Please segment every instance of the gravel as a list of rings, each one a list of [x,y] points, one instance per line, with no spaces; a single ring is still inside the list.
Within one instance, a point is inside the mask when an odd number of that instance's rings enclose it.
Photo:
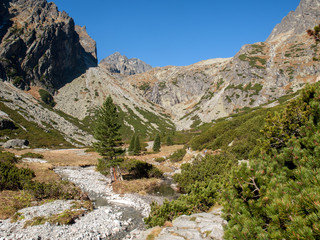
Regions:
[[[78,240],[87,239],[106,239],[110,240],[121,239],[134,239],[144,228],[143,218],[149,214],[150,210],[150,206],[146,202],[135,195],[127,194],[123,196],[113,193],[111,185],[111,180],[102,175],[92,167],[80,168],[82,167],[60,167],[55,169],[55,172],[79,186],[83,191],[87,192],[91,200],[96,201],[96,207],[93,211],[88,213],[76,220],[74,224],[70,225],[58,225],[46,223],[42,225],[23,227],[26,221],[38,216],[48,216],[62,212],[72,206],[72,201],[64,201],[60,200],[51,202],[40,206],[26,208],[19,211],[24,219],[18,221],[14,223],[10,219],[4,220],[0,220],[0,240],[15,239],[27,240],[52,239]]]

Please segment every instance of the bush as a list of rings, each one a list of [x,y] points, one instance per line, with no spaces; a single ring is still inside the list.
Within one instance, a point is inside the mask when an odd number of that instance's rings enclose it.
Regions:
[[[225,193],[224,214],[228,224],[224,235],[225,239],[320,239],[320,226],[318,217],[320,197],[320,183],[319,179],[320,165],[320,146],[319,142],[320,136],[320,94],[319,85],[317,84],[312,87],[306,87],[298,98],[288,104],[283,112],[272,115],[268,115],[263,132],[265,138],[262,142],[263,151],[258,158],[250,162],[249,166],[244,164],[240,167],[235,167],[230,177],[231,186]]]
[[[53,99],[52,95],[48,92],[42,89],[40,89],[39,92],[41,99],[43,102],[52,107],[56,106],[55,105],[54,99]]]
[[[161,178],[162,176],[162,172],[157,168],[151,164],[139,160],[133,159],[127,159],[122,163],[121,168],[124,169],[135,176],[135,178],[148,178],[152,177]]]
[[[22,169],[17,168],[14,164],[8,162],[4,162],[0,161],[0,191],[5,190],[22,190],[24,187],[26,183],[30,182],[33,177],[35,177],[35,175],[33,171],[29,169],[21,168]]]
[[[184,157],[186,153],[186,149],[180,149],[176,151],[170,156],[171,163],[172,162],[177,162],[181,161]]]
[[[15,156],[15,154],[8,152],[0,152],[0,162],[5,163],[17,163],[18,161],[18,160]]]
[[[29,152],[28,153],[22,154],[21,157],[24,158],[35,158],[42,159],[45,157],[41,154]]]
[[[158,157],[160,158],[156,158],[155,161],[159,163],[166,161],[167,160],[163,157]]]
[[[182,170],[181,174],[174,175],[174,179],[178,182],[180,187],[188,194],[182,195],[176,200],[170,202],[166,200],[161,206],[155,202],[151,204],[151,211],[149,217],[144,219],[148,227],[153,227],[158,225],[162,225],[167,221],[171,221],[175,218],[183,214],[189,215],[195,212],[207,211],[211,207],[218,201],[219,201],[222,190],[227,186],[228,182],[225,180],[230,171],[231,167],[235,162],[234,158],[231,154],[222,153],[224,154],[212,156],[208,155],[204,158],[195,160],[192,164],[183,164],[181,170]]]

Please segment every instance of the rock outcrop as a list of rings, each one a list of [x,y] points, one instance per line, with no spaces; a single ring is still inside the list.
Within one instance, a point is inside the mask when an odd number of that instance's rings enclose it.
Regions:
[[[30,143],[26,140],[18,139],[13,139],[9,140],[1,146],[4,148],[26,148],[29,144]]]
[[[115,53],[102,60],[99,65],[103,68],[106,69],[112,73],[118,73],[126,75],[132,75],[145,72],[151,69],[152,67],[139,59],[135,58],[128,59],[126,56],[122,55],[118,52]]]
[[[291,11],[288,15],[284,17],[282,21],[275,27],[270,35],[267,40],[268,43],[281,35],[290,34],[298,35],[305,33],[307,29],[313,29],[315,25],[320,23],[320,0],[301,0],[300,4],[295,11]]]
[[[87,146],[91,144],[93,140],[92,136],[86,132],[80,129],[62,115],[45,106],[40,104],[39,101],[27,93],[13,86],[9,83],[5,82],[0,82],[0,102],[13,111],[20,115],[29,122],[46,131],[56,130],[61,133],[65,140],[71,143],[75,146],[80,146],[80,144],[87,145]],[[26,131],[28,131],[23,127],[25,126],[17,125]]]
[[[90,67],[95,67],[97,63],[95,52],[95,44],[93,40],[88,41],[89,37],[85,32],[85,29],[79,28],[79,35],[76,31],[74,21],[64,12],[59,12],[55,4],[51,2],[49,3],[45,0],[6,0],[0,4],[1,19],[0,28],[0,78],[11,82],[16,86],[26,90],[31,85],[36,85],[45,88],[51,92],[61,87],[83,73]]]

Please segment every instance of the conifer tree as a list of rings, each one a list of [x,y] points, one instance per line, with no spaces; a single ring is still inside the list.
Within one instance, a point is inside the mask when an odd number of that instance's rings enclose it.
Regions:
[[[134,148],[133,152],[135,156],[140,155],[141,150],[141,146],[139,136],[137,135],[135,139],[134,146]]]
[[[173,144],[172,140],[169,135],[168,137],[167,135],[166,144],[168,146],[172,146]]]
[[[226,191],[224,209],[225,217],[228,222],[225,233],[225,239],[320,239],[320,222],[318,217],[320,197],[320,183],[319,179],[320,165],[320,96],[319,83],[314,86],[305,88],[299,97],[291,102],[282,113],[268,116],[264,134],[266,138],[263,142],[263,151],[257,159],[250,161],[249,165],[244,164],[239,168],[234,168],[230,181],[232,187]]]
[[[114,167],[120,164],[123,159],[119,156],[123,155],[124,151],[121,147],[123,144],[121,140],[121,136],[119,132],[120,126],[116,107],[113,103],[111,96],[108,96],[102,106],[96,111],[94,127],[93,133],[96,140],[97,140],[93,145],[95,149],[102,157],[99,161],[97,166],[97,170],[104,174],[108,174],[110,167]]]
[[[129,153],[132,153],[134,149],[136,137],[134,134],[131,139],[130,144],[128,150]]]
[[[157,134],[154,141],[153,147],[153,151],[155,152],[159,152],[161,147],[161,143],[159,134]]]

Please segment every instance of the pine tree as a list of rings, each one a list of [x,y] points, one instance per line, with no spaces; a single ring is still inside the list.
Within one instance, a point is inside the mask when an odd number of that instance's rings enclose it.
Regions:
[[[136,137],[134,134],[131,139],[130,144],[128,150],[129,153],[132,153],[134,149]]]
[[[134,142],[134,148],[133,152],[135,156],[140,155],[141,150],[141,146],[139,136],[137,135]]]
[[[108,174],[110,167],[114,167],[120,164],[123,159],[119,156],[123,155],[124,151],[121,147],[123,144],[121,140],[121,136],[119,132],[120,126],[116,107],[113,103],[111,96],[108,96],[102,106],[96,111],[94,128],[93,132],[94,136],[97,141],[93,145],[95,149],[102,157],[99,161],[97,166],[97,170],[104,174]]]
[[[155,152],[159,152],[161,147],[161,143],[159,134],[157,134],[154,141],[153,147],[153,151]]]
[[[320,222],[318,216],[320,197],[320,183],[319,179],[320,165],[320,96],[319,83],[311,87],[307,86],[302,92],[299,97],[291,102],[282,113],[268,116],[264,133],[266,139],[263,143],[264,150],[257,159],[250,161],[249,165],[234,168],[230,179],[231,187],[225,193],[224,213],[228,224],[224,235],[224,239],[320,239]]]
[[[167,146],[172,146],[173,144],[172,140],[171,140],[170,136],[167,136],[166,143]]]

